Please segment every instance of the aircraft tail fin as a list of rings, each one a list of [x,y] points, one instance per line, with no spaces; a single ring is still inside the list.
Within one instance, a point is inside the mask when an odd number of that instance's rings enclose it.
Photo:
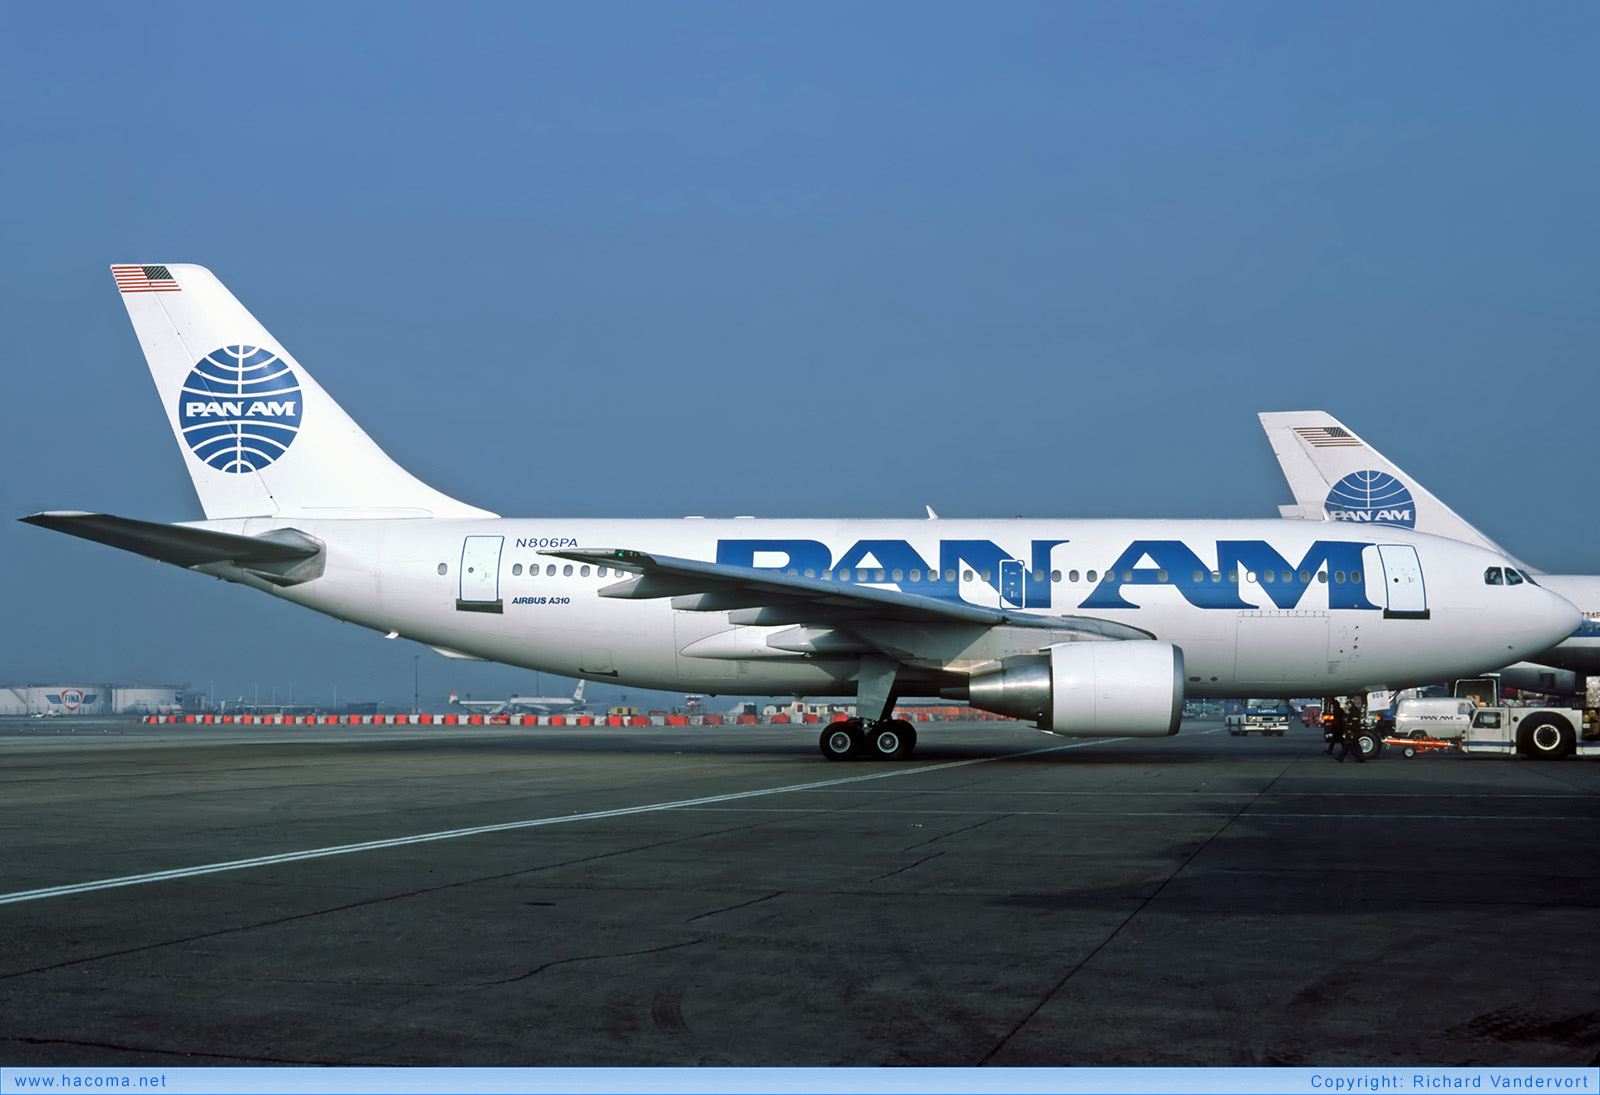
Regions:
[[[1506,554],[1505,550],[1465,520],[1334,417],[1322,411],[1264,412],[1258,416],[1296,500],[1293,505],[1279,506],[1283,517],[1368,522],[1402,526],[1468,543]]]
[[[492,513],[455,500],[416,479],[388,457],[208,269],[193,265],[113,265],[112,270],[208,520],[248,517],[494,517]]]
[[[448,703],[451,705],[459,705],[460,703],[459,695],[457,690],[452,690],[449,696]]]
[[[587,682],[585,679],[580,679],[573,694],[572,698],[575,704],[582,704],[584,691]]]

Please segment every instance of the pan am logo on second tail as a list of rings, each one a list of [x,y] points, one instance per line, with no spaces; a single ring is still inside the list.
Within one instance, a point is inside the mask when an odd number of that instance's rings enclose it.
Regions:
[[[1351,473],[1334,484],[1325,502],[1325,509],[1331,519],[1392,524],[1410,528],[1416,527],[1415,501],[1406,486],[1393,476],[1381,471],[1370,470]]]
[[[194,454],[212,468],[236,474],[258,471],[281,457],[297,435],[302,417],[301,389],[291,368],[270,350],[246,345],[220,347],[200,360],[186,379],[179,395],[179,419],[184,439]]]

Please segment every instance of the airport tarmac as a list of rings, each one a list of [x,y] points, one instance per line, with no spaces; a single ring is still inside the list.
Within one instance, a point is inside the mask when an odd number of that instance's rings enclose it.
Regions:
[[[815,729],[781,726],[632,729],[156,726],[53,719],[0,724],[0,1061],[14,1065],[306,1064],[619,1065],[1600,1065],[1600,973],[1593,934],[1600,911],[1600,763],[1440,757],[1334,764],[1314,730],[1292,728],[1287,738],[1230,738],[1216,722],[1191,722],[1172,740],[1069,741],[1009,723],[924,724],[914,761],[831,764],[817,754]]]

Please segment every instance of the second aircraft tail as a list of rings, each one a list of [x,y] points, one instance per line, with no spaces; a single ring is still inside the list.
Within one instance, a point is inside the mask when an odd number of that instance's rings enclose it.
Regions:
[[[1279,507],[1283,516],[1313,519],[1333,519],[1397,525],[1484,547],[1501,554],[1510,554],[1461,517],[1334,417],[1323,411],[1261,412],[1259,418],[1296,500],[1294,505]]]

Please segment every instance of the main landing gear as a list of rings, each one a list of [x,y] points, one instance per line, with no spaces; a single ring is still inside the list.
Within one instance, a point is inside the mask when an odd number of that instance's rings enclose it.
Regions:
[[[844,721],[833,723],[823,730],[819,742],[820,752],[831,761],[862,759],[900,760],[910,756],[916,744],[916,730],[909,721],[897,719],[884,719],[868,723],[856,717]]]

